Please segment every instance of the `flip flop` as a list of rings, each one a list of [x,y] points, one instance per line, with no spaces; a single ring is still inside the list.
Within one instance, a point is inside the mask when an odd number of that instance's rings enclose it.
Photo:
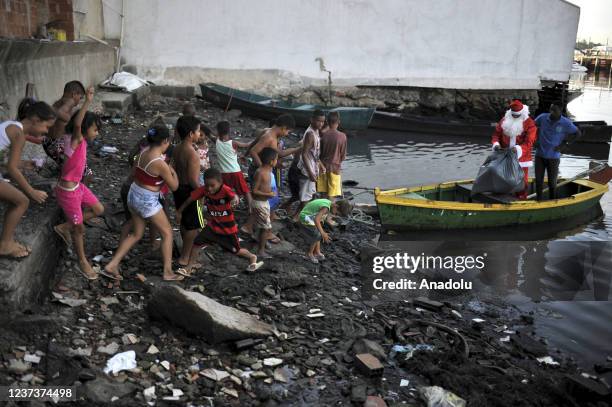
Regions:
[[[108,278],[115,281],[122,281],[123,279],[123,277],[119,275],[120,276],[118,276],[106,271],[105,269],[101,269],[99,272],[99,274]]]
[[[175,275],[174,277],[170,278],[163,278],[163,281],[181,281],[185,279],[185,276],[183,275]],[[176,272],[178,273],[178,269]]]
[[[263,261],[258,261],[260,262],[250,264],[247,268],[246,271],[251,272],[253,272],[257,270],[262,267],[264,263]]]
[[[100,267],[96,266],[95,266],[91,268],[96,272],[96,276],[94,277],[92,277],[88,275],[79,267],[77,267],[77,271],[84,277],[89,281],[94,281],[98,279],[100,277],[97,275],[101,273]]]
[[[68,247],[70,247],[72,242],[71,243],[71,238],[69,239],[61,232],[58,226],[60,225],[57,225],[53,227],[53,229],[57,235],[61,238]]]
[[[186,269],[181,267],[176,270],[175,269],[175,273],[185,277],[191,277],[191,272]]]
[[[11,252],[3,254],[0,254],[0,258],[5,258],[13,260],[19,260],[23,259],[27,257],[31,254],[27,249],[23,248],[21,249],[17,248]],[[20,256],[16,254],[19,252],[22,253],[26,252],[25,253],[25,254]],[[24,250],[22,251],[19,250]]]
[[[322,261],[326,259],[326,256],[323,254],[319,254],[321,255],[317,255],[315,256],[317,260]]]
[[[314,264],[319,264],[319,260],[314,256],[305,256],[305,259],[309,261]]]

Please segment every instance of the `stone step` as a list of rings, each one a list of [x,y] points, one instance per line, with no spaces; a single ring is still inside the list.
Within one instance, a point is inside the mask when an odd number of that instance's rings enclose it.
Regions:
[[[102,106],[105,114],[110,115],[123,115],[129,111],[132,106],[142,103],[151,93],[151,86],[144,86],[131,93],[125,92],[119,92],[104,90],[99,90],[96,94],[96,98]]]
[[[51,228],[60,221],[60,211],[54,199],[50,196],[46,204],[42,205],[31,202],[28,210],[16,230],[16,239],[32,248],[32,253],[26,258],[19,260],[0,258],[0,309],[8,314],[14,311],[25,311],[36,308],[43,298],[48,296],[56,275],[58,259],[65,248],[63,244]],[[44,190],[50,195],[50,185],[36,184],[33,180],[32,185],[36,188]],[[2,205],[2,212],[6,207]]]

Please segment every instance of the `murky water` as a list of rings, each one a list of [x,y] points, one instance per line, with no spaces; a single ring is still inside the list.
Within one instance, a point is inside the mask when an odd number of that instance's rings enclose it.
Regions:
[[[490,150],[490,141],[483,138],[465,138],[373,131],[350,139],[347,157],[344,165],[343,178],[358,181],[360,187],[387,189],[471,178],[475,177],[479,166]],[[588,295],[580,300],[535,302],[534,294],[526,288],[506,292],[508,299],[520,308],[535,312],[535,329],[547,339],[553,348],[559,348],[574,356],[584,368],[590,369],[594,363],[605,363],[606,356],[612,356],[612,293],[608,294],[608,301],[589,301]],[[605,120],[612,125],[612,91],[586,86],[583,94],[569,105],[570,112],[579,120]],[[612,241],[612,192],[608,192],[601,200],[604,216],[579,227],[551,235],[549,239],[554,240],[564,239],[594,241]],[[584,147],[562,157],[560,172],[561,177],[570,177],[587,169],[591,159],[607,160],[610,146],[596,145]],[[524,288],[537,285],[542,273],[524,270],[519,273],[528,281]],[[347,190],[358,195],[355,199],[360,202],[373,203],[373,194],[356,188]]]

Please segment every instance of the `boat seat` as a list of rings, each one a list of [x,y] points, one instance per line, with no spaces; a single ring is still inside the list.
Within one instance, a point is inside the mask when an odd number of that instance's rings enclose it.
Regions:
[[[471,197],[472,202],[477,203],[485,203],[508,204],[518,199],[514,195],[506,194],[479,193],[471,196],[472,190],[473,184],[458,184],[457,189],[465,191],[469,193]]]

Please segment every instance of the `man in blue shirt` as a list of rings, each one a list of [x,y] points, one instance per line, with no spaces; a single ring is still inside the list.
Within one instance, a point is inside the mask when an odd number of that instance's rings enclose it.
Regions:
[[[556,199],[556,187],[561,154],[561,150],[576,139],[581,136],[580,130],[566,117],[562,116],[562,110],[559,104],[551,104],[550,113],[542,113],[534,120],[538,129],[538,144],[535,156],[535,174],[537,201],[543,200],[543,186],[545,171],[548,176],[549,198]]]

